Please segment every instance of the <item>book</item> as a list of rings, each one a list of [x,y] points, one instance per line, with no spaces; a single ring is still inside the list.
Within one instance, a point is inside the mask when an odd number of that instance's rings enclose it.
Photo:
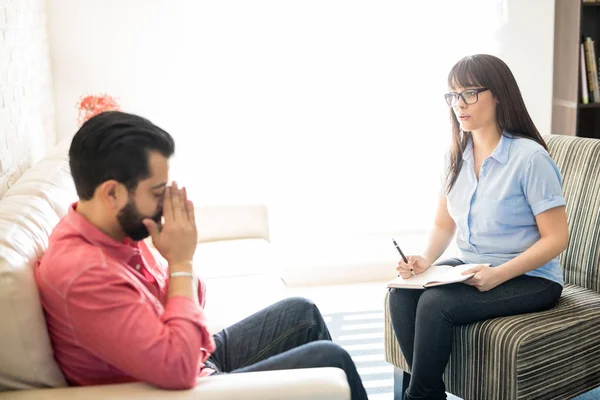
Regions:
[[[447,265],[434,265],[430,267],[422,273],[405,279],[400,276],[386,283],[388,288],[421,289],[437,286],[466,281],[472,277],[474,273],[462,275],[462,272],[481,264],[465,264],[454,267]]]
[[[594,46],[594,41],[590,37],[586,37],[585,40],[586,59],[587,63],[588,83],[589,99],[591,103],[600,103],[600,87],[598,79],[598,71],[596,61]]]
[[[598,78],[598,70],[596,62],[595,49],[595,41],[590,38],[587,39],[590,41],[590,50],[592,65],[592,70],[594,81],[594,103],[600,103],[600,84]]]
[[[595,100],[595,88],[593,74],[591,57],[590,46],[590,38],[585,38],[584,43],[584,49],[586,62],[586,66],[588,85],[589,102],[594,104]]]
[[[581,43],[580,48],[580,56],[581,76],[581,80],[582,104],[589,104],[589,95],[587,83],[586,62],[584,45],[585,44]]]

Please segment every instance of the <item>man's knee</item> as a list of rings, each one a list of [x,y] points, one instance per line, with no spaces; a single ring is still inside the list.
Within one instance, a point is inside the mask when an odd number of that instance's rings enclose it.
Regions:
[[[296,296],[298,297],[292,297],[288,298],[285,300],[290,306],[297,307],[303,309],[311,310],[316,309],[316,304],[311,300],[307,298]]]
[[[311,347],[311,353],[322,360],[322,366],[326,367],[328,366],[342,368],[347,368],[348,363],[352,361],[348,352],[339,345],[331,341],[325,340],[320,340],[309,344]]]
[[[292,311],[298,315],[312,315],[313,319],[321,319],[322,317],[319,310],[315,303],[311,300],[303,297],[290,297],[279,301],[276,305],[283,309]]]
[[[312,300],[302,297],[290,297],[285,299],[284,299],[274,305],[280,311],[296,318],[298,323],[311,323],[315,326],[320,327],[324,327],[325,323],[322,315],[316,304]]]

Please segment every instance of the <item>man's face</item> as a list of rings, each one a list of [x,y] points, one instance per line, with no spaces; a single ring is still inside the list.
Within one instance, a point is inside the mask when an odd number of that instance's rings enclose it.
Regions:
[[[135,241],[143,240],[149,236],[149,232],[142,222],[145,219],[153,219],[161,228],[161,222],[163,210],[162,207],[164,194],[168,180],[168,174],[169,170],[168,159],[156,152],[150,152],[149,159],[150,177],[140,182],[134,192],[129,194],[128,202],[124,207],[120,209],[117,215],[117,220],[124,233],[130,238]]]
[[[141,214],[134,202],[130,199],[126,205],[126,206],[121,209],[116,217],[121,228],[129,238],[135,241],[139,241],[148,237],[149,233],[142,221],[147,218],[150,218],[158,224],[159,228],[161,227],[162,209],[157,210],[155,214],[151,216]]]

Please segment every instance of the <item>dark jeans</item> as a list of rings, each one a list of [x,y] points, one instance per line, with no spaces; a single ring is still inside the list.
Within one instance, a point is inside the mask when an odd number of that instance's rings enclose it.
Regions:
[[[330,334],[320,312],[314,303],[309,300],[301,298],[288,298],[272,305],[254,314],[214,335],[216,350],[207,361],[207,367],[212,367],[221,373],[232,373],[322,367],[338,367],[345,371],[350,388],[352,399],[367,399],[367,395],[354,363],[348,353],[338,345],[332,342]]]
[[[392,324],[402,352],[411,370],[411,379],[404,398],[411,400],[432,399],[446,399],[445,388],[442,377],[451,353],[454,327],[492,318],[541,311],[553,307],[562,293],[562,286],[547,279],[522,275],[501,284],[488,292],[480,292],[474,287],[461,283],[450,284],[421,290],[404,289],[390,290],[389,307]],[[437,263],[456,266],[464,263],[456,258]]]

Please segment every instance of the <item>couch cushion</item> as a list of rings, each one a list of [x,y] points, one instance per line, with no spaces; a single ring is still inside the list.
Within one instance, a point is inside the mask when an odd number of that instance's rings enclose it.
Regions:
[[[56,214],[62,216],[66,215],[69,207],[76,199],[76,194],[68,163],[64,156],[60,157],[56,156],[42,159],[31,169],[25,172],[15,184],[6,192],[5,197],[16,196],[32,196],[45,200]]]
[[[488,320],[455,328],[452,353],[444,377],[447,391],[466,399],[487,399],[491,400],[512,399],[566,399],[595,387],[600,381],[600,343],[598,339],[598,330],[600,326],[600,293],[572,285],[566,285],[558,304],[553,308],[546,311]],[[408,370],[392,328],[386,294],[385,321],[385,344],[387,361],[404,370]]]
[[[22,176],[7,192],[0,203],[0,313],[2,320],[0,327],[0,390],[23,388],[50,387],[64,386],[66,383],[54,359],[50,342],[33,272],[34,265],[47,247],[49,235],[56,224],[65,213],[67,208],[76,198],[74,187],[70,176],[66,153],[69,140],[60,143],[35,165],[27,171]]]
[[[60,143],[21,177],[7,192],[0,203],[0,313],[2,320],[0,327],[0,390],[45,387],[64,386],[66,383],[54,359],[50,342],[33,272],[33,267],[48,245],[48,239],[55,225],[66,212],[67,208],[76,198],[75,190],[72,182],[66,155],[69,140]]]

